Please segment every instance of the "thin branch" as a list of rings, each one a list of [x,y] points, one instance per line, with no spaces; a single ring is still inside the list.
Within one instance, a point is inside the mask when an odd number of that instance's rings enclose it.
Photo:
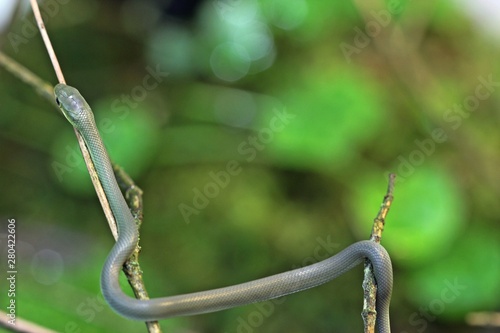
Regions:
[[[47,32],[41,16],[37,1],[35,0],[30,0],[32,9],[39,29],[48,53],[59,81],[59,83],[64,83],[65,85],[65,80],[61,69]]]
[[[113,215],[107,198],[100,182],[89,152],[82,137],[78,131],[74,129],[83,157],[92,182],[97,194],[107,220],[115,240],[118,238],[118,234],[116,222]],[[60,83],[66,83],[58,61],[44,25],[39,9],[38,4],[36,0],[31,0],[31,4],[35,17],[46,47],[52,62],[55,71]],[[53,89],[52,87],[50,95],[50,99],[54,105],[55,103]]]
[[[113,164],[113,169],[117,179],[119,187],[124,195],[138,229],[140,229],[143,219],[143,209],[142,190],[135,184],[133,180],[122,168],[115,164]],[[139,262],[139,256],[141,248],[138,243],[134,251],[130,257],[125,263],[123,269],[128,281],[131,286],[135,296],[137,299],[148,300],[149,296],[144,284],[142,272]],[[161,328],[157,320],[145,323],[149,332],[154,333],[161,333]]]
[[[382,203],[379,211],[374,221],[371,235],[369,239],[377,243],[380,243],[385,224],[385,219],[390,209],[393,199],[393,194],[395,183],[396,178],[396,174],[390,172],[389,179],[387,191]]]
[[[0,326],[11,332],[34,333],[57,333],[57,332],[46,328],[37,324],[24,319],[20,318],[16,315],[15,324],[9,323],[9,316],[6,312],[0,311]]]
[[[373,268],[369,260],[365,260],[363,285],[364,295],[364,299],[362,315],[363,321],[364,321],[365,333],[375,333],[376,315],[377,315],[376,308],[376,296],[377,288],[373,272]],[[388,187],[379,211],[374,220],[370,240],[379,243],[381,239],[385,224],[385,219],[388,213],[393,200],[393,194],[396,176],[396,174],[390,173],[389,178]]]
[[[118,234],[116,222],[113,215],[107,198],[100,182],[89,152],[82,137],[78,131],[74,129],[79,145],[81,151],[92,182],[97,194],[107,220],[115,240],[118,238]],[[66,83],[60,67],[43,22],[36,0],[31,0],[31,4],[35,17],[46,47],[51,59],[55,71],[60,83]],[[54,103],[54,94],[52,88],[50,100]]]
[[[38,94],[50,102],[57,107],[54,97],[53,86],[46,82],[41,79],[25,67],[21,65],[0,51],[0,65],[1,65],[12,74],[27,84],[31,86],[35,89]]]

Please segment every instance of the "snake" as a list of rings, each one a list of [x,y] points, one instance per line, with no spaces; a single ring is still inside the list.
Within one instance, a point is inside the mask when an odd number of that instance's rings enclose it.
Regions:
[[[313,264],[255,280],[221,288],[179,295],[140,300],[131,297],[124,293],[119,284],[119,275],[123,265],[135,249],[139,236],[135,221],[115,178],[109,156],[99,133],[91,108],[77,89],[71,86],[61,83],[54,86],[54,93],[57,104],[66,118],[81,135],[87,147],[113,214],[117,223],[118,237],[107,257],[101,274],[100,285],[103,296],[113,310],[127,319],[146,321],[154,321],[172,317],[194,315],[218,311],[257,302],[265,301],[315,287],[330,281],[347,272],[367,258],[372,264],[377,287],[376,304],[377,317],[376,322],[377,332],[390,333],[390,325],[389,308],[392,291],[393,275],[390,256],[382,245],[368,240],[359,241],[350,245],[337,254]]]

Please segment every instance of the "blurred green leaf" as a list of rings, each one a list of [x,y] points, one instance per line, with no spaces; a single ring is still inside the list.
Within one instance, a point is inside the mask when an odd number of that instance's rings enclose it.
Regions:
[[[425,308],[434,316],[455,320],[464,318],[467,313],[474,311],[496,310],[498,303],[498,296],[500,292],[500,285],[497,280],[500,275],[500,246],[499,237],[488,229],[480,227],[472,227],[451,245],[447,256],[432,264],[415,271],[412,275],[407,293],[420,309]],[[474,225],[479,224],[474,220]]]
[[[385,112],[383,104],[374,82],[370,78],[357,75],[352,72],[345,72],[341,74],[336,71],[321,70],[308,73],[302,82],[296,84],[298,87],[294,94],[289,94],[284,102],[287,112],[293,117],[288,123],[284,123],[283,130],[279,129],[275,130],[274,138],[269,145],[269,152],[270,158],[278,163],[298,168],[313,169],[335,169],[350,163],[358,150],[380,130]],[[261,123],[263,128],[272,126],[276,113],[268,112]]]

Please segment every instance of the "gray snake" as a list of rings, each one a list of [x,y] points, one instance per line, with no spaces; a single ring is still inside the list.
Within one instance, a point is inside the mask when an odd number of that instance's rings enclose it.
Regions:
[[[120,288],[118,278],[123,265],[135,248],[138,238],[138,232],[134,219],[118,186],[108,155],[97,128],[91,108],[75,87],[59,84],[54,87],[56,101],[64,115],[82,136],[89,151],[100,181],[117,223],[119,236],[104,265],[101,276],[101,289],[105,299],[114,310],[126,318],[144,321],[152,321],[170,317],[192,315],[217,311],[251,303],[264,301],[297,292],[323,284],[343,274],[368,258],[373,266],[378,289],[376,302],[377,316],[377,331],[383,333],[390,333],[389,310],[393,278],[391,261],[387,252],[381,245],[371,241],[361,241],[354,243],[332,257],[311,265],[252,281],[222,288],[174,296],[154,298],[149,300],[137,300],[126,295]]]

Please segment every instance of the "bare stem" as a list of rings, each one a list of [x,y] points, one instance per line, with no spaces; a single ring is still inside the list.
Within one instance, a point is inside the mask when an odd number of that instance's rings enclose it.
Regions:
[[[89,152],[80,133],[75,129],[74,129],[85,163],[93,184],[113,235],[116,241],[118,235],[117,226],[108,201],[100,182]],[[52,62],[54,70],[58,78],[59,82],[65,84],[65,80],[61,69],[54,50],[51,43],[40,13],[37,1],[35,0],[30,0],[33,12],[42,37]],[[52,100],[54,98],[52,92]]]
[[[60,83],[66,83],[61,69],[55,53],[51,43],[46,29],[41,16],[37,1],[35,0],[30,0],[31,5],[35,18],[43,40],[57,76]]]
[[[377,315],[376,308],[376,297],[377,287],[373,272],[373,268],[369,260],[365,260],[363,285],[364,295],[364,299],[362,315],[363,321],[364,321],[365,333],[375,333],[376,315]],[[379,243],[381,239],[385,224],[385,219],[388,213],[393,200],[393,193],[396,175],[392,173],[389,176],[388,187],[379,211],[374,220],[370,240]]]
[[[135,184],[133,180],[122,168],[117,165],[113,164],[113,170],[121,190],[124,195],[138,228],[139,230],[143,220],[143,209],[142,190]],[[139,256],[141,248],[138,243],[133,253],[123,266],[123,270],[127,277],[129,283],[137,299],[146,300],[150,298],[144,284],[142,271],[139,262]],[[157,320],[145,323],[149,332],[154,333],[161,333],[161,328]]]
[[[35,89],[37,93],[47,100],[51,102],[55,106],[57,106],[55,102],[53,90],[53,86],[47,82],[42,80],[36,75],[25,67],[15,61],[0,51],[0,65],[2,66],[12,74]]]

